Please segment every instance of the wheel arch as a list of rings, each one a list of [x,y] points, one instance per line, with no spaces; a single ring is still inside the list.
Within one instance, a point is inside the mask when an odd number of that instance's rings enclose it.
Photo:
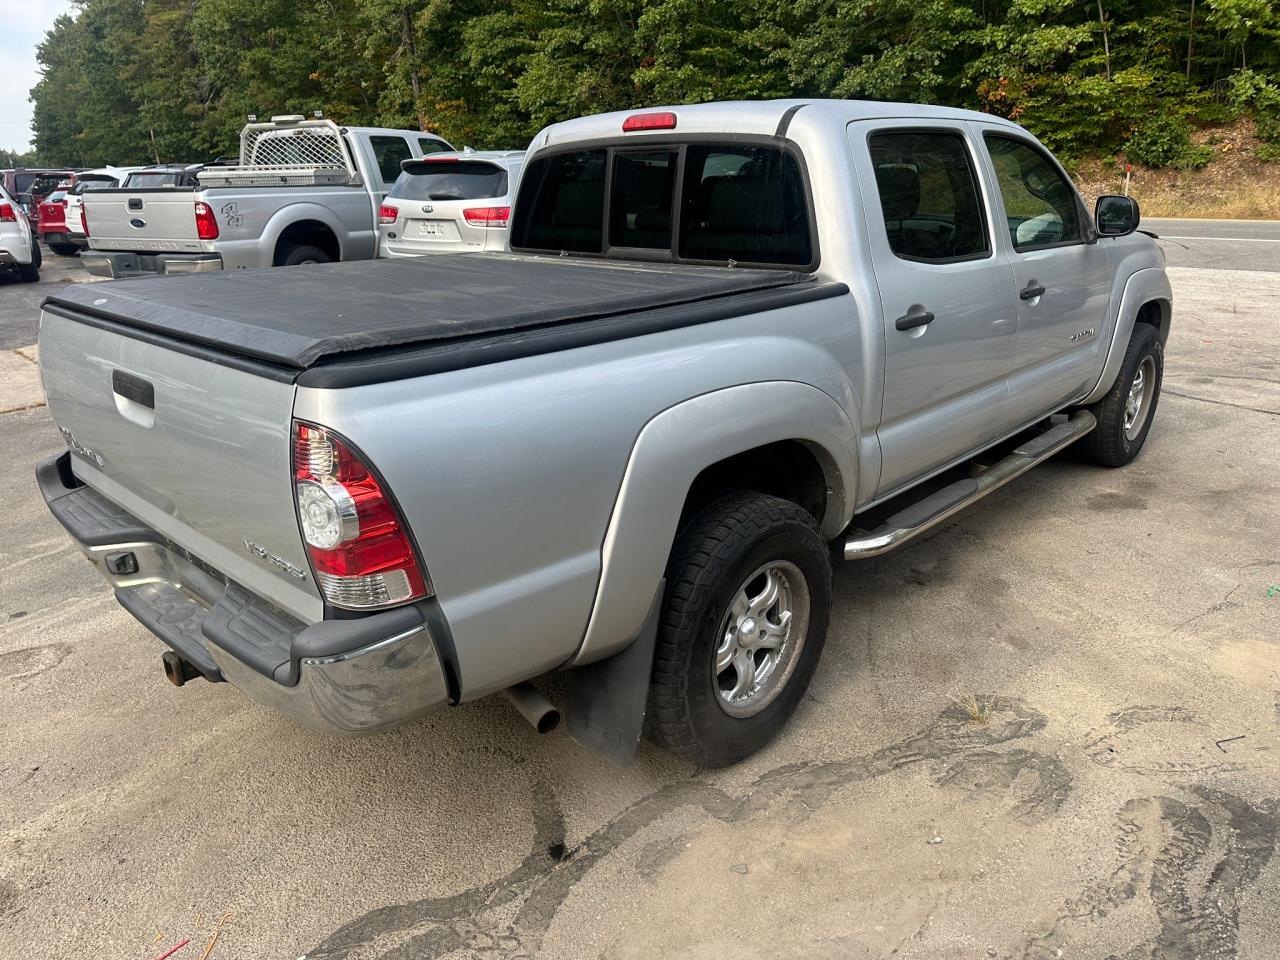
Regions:
[[[698,497],[722,488],[734,466],[753,465],[744,473],[745,487],[780,478],[812,491],[816,464],[824,484],[818,521],[824,538],[834,538],[849,522],[855,497],[857,466],[857,431],[840,405],[821,389],[793,381],[772,381],[729,387],[686,400],[653,417],[639,433],[631,452],[601,549],[601,575],[584,639],[570,665],[592,663],[625,648],[638,634],[665,569],[678,526]],[[772,458],[785,458],[772,473],[766,468]],[[776,489],[758,491],[781,495]]]
[[[270,244],[272,265],[278,265],[285,250],[298,243],[307,243],[329,252],[335,261],[340,261],[343,256],[342,238],[343,230],[342,225],[329,210],[316,204],[306,203],[291,205],[283,208],[270,219],[264,231],[264,236]]]
[[[1167,343],[1172,323],[1172,292],[1166,272],[1160,268],[1146,268],[1134,272],[1125,283],[1117,313],[1117,318],[1100,377],[1094,387],[1079,403],[1086,404],[1095,402],[1107,393],[1118,375],[1130,340],[1137,322],[1156,326],[1162,343]]]

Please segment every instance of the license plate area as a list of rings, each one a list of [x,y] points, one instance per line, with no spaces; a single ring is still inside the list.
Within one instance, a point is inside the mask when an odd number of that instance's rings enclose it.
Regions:
[[[455,241],[459,239],[458,227],[451,221],[445,220],[414,220],[411,236],[417,239],[436,241]]]

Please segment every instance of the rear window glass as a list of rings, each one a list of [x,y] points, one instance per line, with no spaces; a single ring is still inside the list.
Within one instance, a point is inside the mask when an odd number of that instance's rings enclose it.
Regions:
[[[526,168],[522,177],[513,245],[542,250],[577,252],[601,252],[603,240],[603,209],[605,173],[608,151],[599,149],[563,153],[541,158]]]
[[[34,195],[43,196],[55,190],[65,177],[60,174],[56,175],[38,174],[19,175],[16,179],[18,193],[30,193]]]
[[[124,184],[125,188],[142,189],[148,189],[179,186],[183,175],[176,173],[152,172],[154,173],[135,173],[128,175]]]
[[[408,142],[403,137],[393,136],[371,136],[369,141],[384,184],[393,184],[398,178],[401,171],[400,164],[412,156]]]
[[[419,201],[475,200],[504,197],[507,191],[507,172],[500,167],[486,162],[468,161],[455,162],[434,161],[427,163],[415,164],[401,174],[389,194],[392,198]]]
[[[86,179],[78,181],[70,192],[74,194],[82,194],[86,192],[113,188],[117,185],[117,181],[113,179]]]
[[[803,179],[794,155],[774,147],[699,145],[688,147],[682,198],[679,257],[688,259],[758,262],[805,266],[813,259],[808,211]]]
[[[643,152],[620,151],[615,154],[609,212],[610,223],[609,246],[657,249],[671,248],[672,202],[678,154],[675,148]]]
[[[603,254],[623,258],[636,249],[664,251],[671,259],[804,266],[815,260],[806,186],[795,155],[773,145],[721,144],[663,144],[576,151],[537,157],[523,172],[512,232],[513,248]],[[606,232],[605,173],[610,170]],[[678,237],[672,235],[678,219]]]

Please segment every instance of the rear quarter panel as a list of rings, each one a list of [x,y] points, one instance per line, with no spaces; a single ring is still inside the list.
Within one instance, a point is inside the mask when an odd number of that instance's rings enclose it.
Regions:
[[[605,538],[636,439],[654,417],[688,400],[739,385],[777,381],[807,384],[847,426],[845,450],[833,451],[833,460],[856,461],[857,395],[845,372],[862,362],[856,311],[851,297],[847,296],[650,335],[431,376],[338,390],[299,387],[295,415],[338,430],[354,442],[383,473],[408,520],[454,635],[464,700],[481,695],[569,662],[582,646],[600,579]],[[645,538],[665,543],[657,564],[648,563],[630,588],[644,596],[641,619],[661,576],[681,503],[656,516]],[[685,446],[693,448],[667,471],[672,486],[683,490],[705,466],[732,452],[712,436]],[[747,432],[741,449],[771,440],[763,426],[790,413],[760,405],[751,412],[762,429]],[[621,617],[612,634],[599,639],[601,650],[630,640],[641,627]],[[847,520],[852,491],[841,490],[833,529]]]
[[[370,197],[361,187],[333,187],[245,188],[212,188],[201,191],[199,197],[210,205],[219,224],[219,239],[208,244],[208,249],[222,254],[225,269],[241,269],[272,266],[275,248],[282,233],[292,224],[309,219],[325,224],[337,238],[343,260],[371,259],[376,245],[375,220]]]

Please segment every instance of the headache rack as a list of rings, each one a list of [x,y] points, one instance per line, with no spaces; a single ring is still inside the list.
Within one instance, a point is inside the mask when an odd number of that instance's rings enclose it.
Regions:
[[[357,185],[361,180],[347,149],[342,130],[332,120],[306,120],[299,116],[272,117],[271,122],[247,124],[241,131],[240,161],[238,165],[210,167],[198,173],[198,179],[203,186],[290,186]]]

